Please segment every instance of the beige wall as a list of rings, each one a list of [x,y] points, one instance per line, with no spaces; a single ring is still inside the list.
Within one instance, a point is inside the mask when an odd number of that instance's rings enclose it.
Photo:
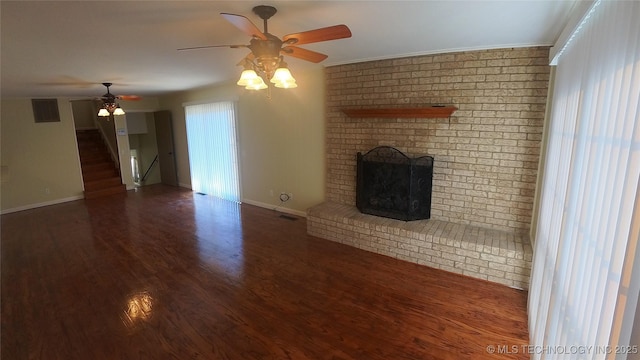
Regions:
[[[75,129],[95,129],[96,127],[97,110],[95,102],[92,100],[76,100],[72,101],[72,105],[73,117],[75,125]]]
[[[130,112],[128,111],[137,112],[151,112],[159,110],[159,99],[155,97],[143,97],[142,99],[135,101],[129,101],[123,100],[119,101],[119,103],[125,112]]]
[[[267,90],[256,92],[247,91],[234,84],[192,90],[160,98],[161,107],[172,111],[178,176],[181,186],[190,187],[190,177],[183,103],[222,100],[237,100],[242,190],[243,202],[271,208],[280,205],[278,196],[281,191],[293,194],[293,198],[283,205],[283,210],[303,215],[306,209],[323,201],[324,197],[325,164],[324,157],[324,74],[322,68],[306,72],[296,72],[293,68],[299,86],[295,89],[273,89],[269,100]]]
[[[530,228],[549,76],[548,48],[519,48],[476,51],[413,57],[327,67],[327,200],[355,206],[356,152],[365,152],[379,145],[393,146],[411,156],[434,155],[434,175],[431,217],[436,219],[512,231],[525,232]],[[370,119],[350,118],[341,112],[341,108],[418,107],[432,104],[450,104],[459,108],[449,119]]]
[[[3,99],[1,103],[1,156],[2,176],[0,188],[0,204],[3,212],[45,205],[83,197],[83,189],[77,145],[70,101],[66,99],[57,99],[61,121],[50,123],[35,123],[30,99]]]

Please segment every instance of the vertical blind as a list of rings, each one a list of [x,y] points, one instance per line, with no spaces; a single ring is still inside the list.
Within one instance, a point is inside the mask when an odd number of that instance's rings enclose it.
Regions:
[[[638,106],[640,99],[640,1],[598,1],[562,51],[558,60],[549,126],[549,135],[541,190],[540,213],[535,242],[531,284],[529,294],[529,327],[534,359],[604,359],[608,350],[623,264],[628,243],[639,240],[631,235],[631,225],[640,174],[640,126]]]
[[[235,202],[240,202],[240,197],[235,110],[234,102],[217,102],[211,103],[185,106],[186,123],[192,190]]]

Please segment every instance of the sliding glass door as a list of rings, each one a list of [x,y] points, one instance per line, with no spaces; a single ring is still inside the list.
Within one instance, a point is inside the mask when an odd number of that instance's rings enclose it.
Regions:
[[[185,110],[188,146],[191,176],[191,185],[193,191],[214,196],[231,201],[241,202],[238,158],[237,151],[238,145],[236,127],[235,104],[229,101],[220,102],[185,106]]]

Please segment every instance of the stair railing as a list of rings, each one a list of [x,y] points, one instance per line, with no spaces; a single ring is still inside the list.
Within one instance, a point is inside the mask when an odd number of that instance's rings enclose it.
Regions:
[[[140,181],[141,183],[144,182],[147,176],[152,168],[158,161],[158,155],[156,155],[154,159],[142,177]]]

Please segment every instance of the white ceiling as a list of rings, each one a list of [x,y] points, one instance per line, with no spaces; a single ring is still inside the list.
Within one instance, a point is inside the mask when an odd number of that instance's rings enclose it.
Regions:
[[[219,44],[248,44],[250,39],[218,14],[224,12],[245,15],[262,30],[262,20],[252,13],[253,6],[264,4],[275,6],[279,12],[269,20],[269,32],[277,36],[339,24],[347,24],[354,35],[350,38],[300,46],[330,55],[323,63],[315,64],[288,57],[287,61],[293,74],[313,66],[324,66],[378,59],[466,50],[553,44],[567,21],[575,1],[528,0],[364,1],[68,1],[2,1],[0,5],[1,19],[1,92],[2,97],[77,97],[98,96],[105,92],[101,82],[114,82],[112,92],[116,94],[133,94],[150,96],[236,80],[242,69],[235,64],[248,53],[247,49],[218,48],[177,52],[177,48]]]

